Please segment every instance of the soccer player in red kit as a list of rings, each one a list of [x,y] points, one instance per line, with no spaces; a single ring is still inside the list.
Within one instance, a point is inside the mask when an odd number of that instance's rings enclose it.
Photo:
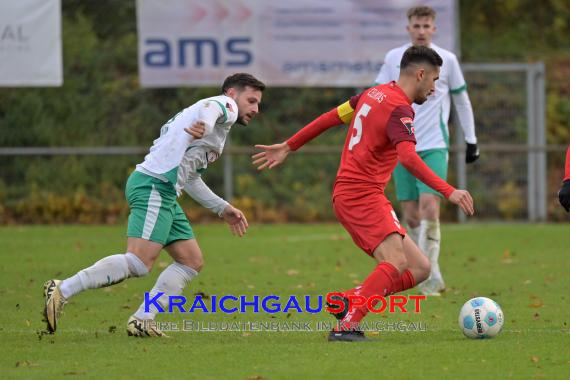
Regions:
[[[568,213],[570,210],[570,145],[567,150],[565,165],[565,175],[563,180],[563,184],[558,194],[560,203],[565,209]]]
[[[289,153],[297,149],[327,129],[352,119],[345,143],[333,191],[333,208],[336,216],[358,246],[377,261],[376,267],[360,286],[343,293],[344,310],[336,315],[342,322],[329,336],[329,341],[359,341],[367,339],[358,328],[358,324],[368,311],[365,305],[354,308],[352,312],[347,312],[347,295],[363,296],[367,299],[373,296],[385,296],[411,288],[426,279],[430,272],[430,264],[400,224],[391,204],[384,194],[384,190],[398,161],[420,180],[439,192],[469,215],[473,214],[473,200],[467,191],[455,189],[432,172],[415,152],[415,140],[413,123],[414,113],[410,103],[422,104],[434,90],[442,62],[441,57],[431,48],[423,46],[412,46],[403,54],[398,81],[369,88],[342,105],[322,115],[306,126],[284,143],[270,146],[256,145],[264,151],[253,156],[253,163],[259,169],[272,168],[283,162]]]

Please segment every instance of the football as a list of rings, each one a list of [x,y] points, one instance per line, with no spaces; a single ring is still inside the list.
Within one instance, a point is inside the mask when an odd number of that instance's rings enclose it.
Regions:
[[[489,298],[483,297],[477,297],[466,302],[463,306],[460,311],[458,320],[459,326],[465,336],[469,338],[476,339],[492,338],[499,334],[502,329],[504,322],[504,317],[503,312],[499,304]]]

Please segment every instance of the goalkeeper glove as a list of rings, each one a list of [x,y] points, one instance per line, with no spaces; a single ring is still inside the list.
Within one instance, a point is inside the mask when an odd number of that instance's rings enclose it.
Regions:
[[[570,210],[570,180],[564,180],[563,184],[558,193],[559,201],[560,203],[565,209],[568,213]]]
[[[477,144],[474,144],[466,143],[467,147],[466,151],[466,155],[465,160],[466,158],[466,163],[472,163],[476,161],[479,157],[479,150],[477,146]]]

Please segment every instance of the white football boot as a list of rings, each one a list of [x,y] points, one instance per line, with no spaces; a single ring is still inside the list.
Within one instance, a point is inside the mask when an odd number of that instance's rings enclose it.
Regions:
[[[60,289],[61,280],[52,279],[54,280],[49,280],[44,283],[44,292],[45,300],[44,317],[47,324],[47,328],[50,333],[54,333],[56,331],[59,318],[67,301],[63,296]]]
[[[133,314],[129,319],[127,323],[127,332],[128,336],[143,337],[152,337],[169,338],[169,336],[167,335],[159,329],[158,330],[157,323],[153,320],[143,320],[136,317]]]

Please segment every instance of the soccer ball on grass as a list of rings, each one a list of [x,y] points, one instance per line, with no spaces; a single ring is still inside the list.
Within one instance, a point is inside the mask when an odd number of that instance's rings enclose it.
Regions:
[[[458,320],[459,326],[465,336],[469,338],[476,339],[491,338],[497,335],[502,329],[504,322],[504,317],[501,307],[494,301],[485,297],[477,297],[466,302],[461,309]]]

